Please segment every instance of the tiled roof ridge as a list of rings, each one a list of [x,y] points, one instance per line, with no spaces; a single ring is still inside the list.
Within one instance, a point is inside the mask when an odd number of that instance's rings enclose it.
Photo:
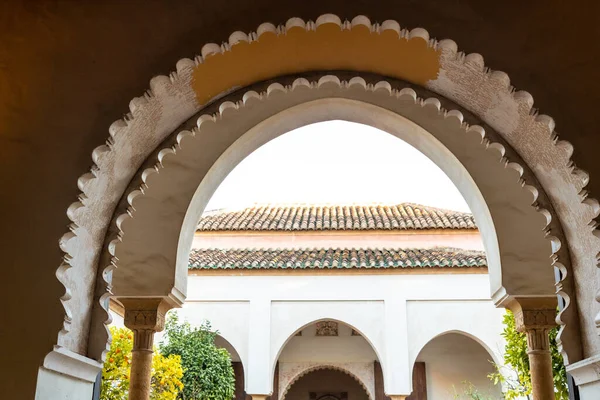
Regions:
[[[483,251],[463,249],[448,247],[435,247],[426,249],[420,248],[318,248],[294,249],[195,249],[190,254],[189,269],[296,269],[351,268],[408,268],[431,267],[484,267],[488,265]]]
[[[476,229],[475,220],[470,213],[411,203],[394,204],[368,203],[319,205],[315,204],[290,205],[284,204],[258,204],[248,207],[235,210],[213,210],[204,214],[198,225],[198,231],[307,231],[330,230],[400,230],[423,229]]]

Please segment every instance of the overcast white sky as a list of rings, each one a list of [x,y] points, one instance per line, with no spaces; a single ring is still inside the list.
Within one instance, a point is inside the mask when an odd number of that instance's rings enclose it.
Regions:
[[[331,121],[306,126],[287,133],[261,147],[240,163],[223,182],[212,197],[206,210],[225,208],[242,208],[257,204],[275,203],[282,204],[329,204],[376,203],[391,204],[410,202],[461,211],[469,211],[468,207],[458,190],[444,173],[431,161],[417,150],[395,137],[372,127],[343,121]]]

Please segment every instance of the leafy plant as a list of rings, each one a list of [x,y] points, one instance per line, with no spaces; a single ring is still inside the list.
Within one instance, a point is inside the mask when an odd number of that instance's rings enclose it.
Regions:
[[[188,322],[179,323],[177,313],[169,313],[165,325],[165,341],[160,344],[160,349],[163,354],[180,356],[184,372],[183,379],[184,386],[177,398],[184,400],[230,400],[234,397],[235,377],[229,353],[224,349],[217,348],[214,342],[216,333],[211,331],[210,323],[205,323],[197,328],[192,328]]]
[[[530,398],[532,389],[531,384],[529,359],[527,353],[527,345],[526,334],[516,330],[514,315],[508,310],[503,319],[503,323],[505,327],[502,334],[506,341],[504,360],[506,365],[503,367],[496,366],[497,371],[489,376],[495,383],[503,382],[506,388],[505,395],[506,400],[513,400],[522,397]],[[556,400],[568,400],[568,390],[566,372],[562,357],[558,349],[556,338],[559,329],[556,327],[549,332],[550,346],[552,358],[553,376]]]
[[[151,380],[151,391],[150,400],[175,400],[180,392],[183,388],[183,384],[181,380],[183,376],[183,369],[181,363],[181,357],[174,355],[166,357],[158,353],[153,357],[152,364],[153,374]]]
[[[133,342],[133,332],[126,328],[110,327],[112,338],[111,347],[107,355],[106,361],[103,367],[100,400],[128,400],[128,394]],[[181,360],[179,356],[165,356],[155,351],[152,360],[151,400],[175,400],[183,385],[181,381],[183,370],[181,366]]]

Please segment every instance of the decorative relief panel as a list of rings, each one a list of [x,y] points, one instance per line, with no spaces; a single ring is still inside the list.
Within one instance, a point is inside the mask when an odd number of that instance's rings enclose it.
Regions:
[[[527,329],[538,327],[543,327],[552,328],[557,325],[555,320],[556,318],[556,310],[552,309],[543,309],[541,310],[520,310],[514,313],[516,328],[521,331],[525,331]]]
[[[323,321],[316,323],[316,336],[338,336],[338,323],[334,321]]]

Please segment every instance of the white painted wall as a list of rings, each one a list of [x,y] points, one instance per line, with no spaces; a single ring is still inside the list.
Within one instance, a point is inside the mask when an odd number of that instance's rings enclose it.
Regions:
[[[271,394],[275,362],[312,365],[316,363],[342,365],[370,363],[377,359],[382,365],[386,394],[408,395],[412,390],[411,372],[413,364],[427,344],[440,335],[450,332],[459,332],[481,344],[481,352],[471,352],[480,364],[492,358],[500,362],[504,344],[501,337],[503,310],[495,308],[489,296],[489,277],[485,274],[452,274],[450,268],[448,274],[390,274],[356,275],[342,274],[320,275],[276,275],[254,274],[190,275],[188,281],[188,298],[182,309],[177,310],[181,318],[197,326],[207,319],[244,365],[246,391],[251,394]],[[451,363],[461,355],[456,353],[445,361],[433,362],[430,380],[432,393],[439,393],[449,385],[440,378],[448,368],[458,373]],[[321,320],[336,320],[343,323],[338,337],[313,337],[310,333],[314,323]],[[360,332],[362,337],[350,336],[350,326]],[[307,335],[296,337],[296,332],[304,329]],[[160,333],[156,339],[157,344],[161,339]]]
[[[486,399],[502,399],[501,385],[494,386],[487,375],[495,371],[489,353],[473,339],[461,334],[450,333],[435,338],[424,347],[416,360],[425,362],[426,367],[427,389],[428,399],[437,400],[452,400],[456,393],[463,395],[467,385],[465,381],[473,384]]]
[[[314,325],[302,331],[304,336],[296,336],[292,337],[282,350],[278,359],[280,363],[285,362],[315,362],[322,363],[371,362],[379,360],[371,345],[361,336],[342,335],[341,331],[339,337],[316,337],[310,331],[314,330]],[[343,325],[339,330],[343,330]]]
[[[437,335],[451,331],[459,331],[475,338],[499,358],[502,347],[500,336],[503,310],[496,309],[490,300],[488,276],[483,274],[375,275],[273,275],[250,275],[241,276],[211,275],[190,275],[188,283],[188,300],[179,312],[182,317],[196,325],[206,318],[236,350],[244,365],[247,393],[268,394],[271,390],[274,367],[277,360],[288,362],[324,362],[328,361],[353,362],[373,361],[375,355],[382,364],[386,394],[409,394],[411,390],[410,372],[414,361],[422,348]],[[324,319],[338,320],[353,327],[363,334],[364,338],[347,336],[334,338],[294,337],[298,330]]]
[[[335,231],[299,232],[195,232],[192,248],[244,249],[261,248],[285,248],[289,249],[320,248],[326,247],[333,248],[429,248],[438,246],[459,248],[484,251],[482,239],[478,231],[448,230],[441,230],[381,231]]]

